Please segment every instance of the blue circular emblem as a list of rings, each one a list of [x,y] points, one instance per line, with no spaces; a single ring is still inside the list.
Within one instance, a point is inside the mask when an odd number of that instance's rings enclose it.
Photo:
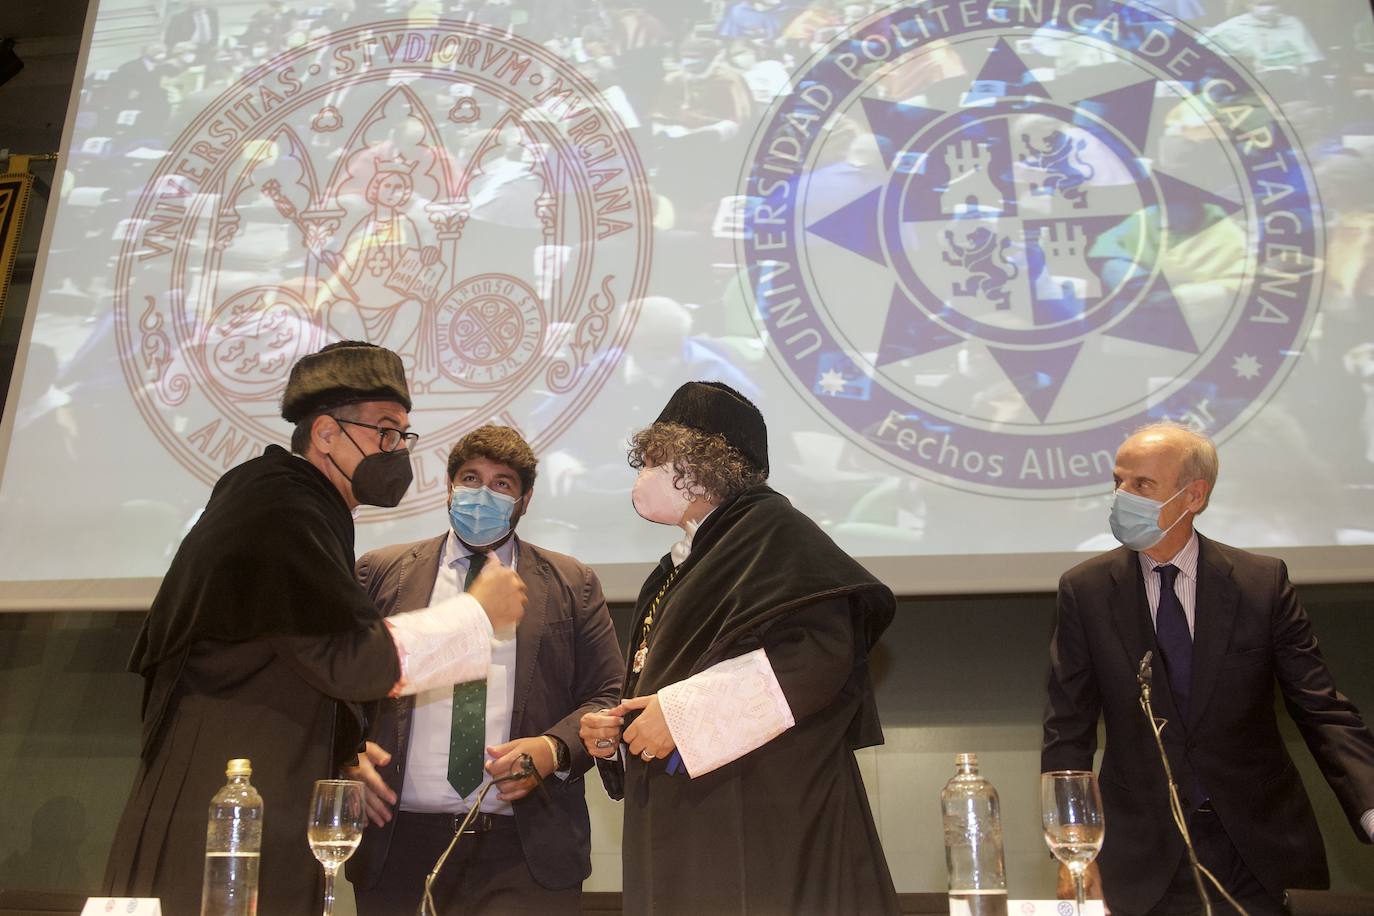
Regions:
[[[1099,491],[1111,478],[1116,446],[1139,424],[1166,418],[1192,424],[1220,441],[1251,417],[1287,376],[1316,311],[1324,241],[1315,185],[1294,132],[1260,84],[1225,49],[1151,7],[1122,0],[939,0],[892,9],[851,29],[806,66],[762,122],[742,180],[747,225],[740,244],[760,328],[785,373],[829,422],[866,449],[905,470],[964,489],[1020,497],[1057,497]]]

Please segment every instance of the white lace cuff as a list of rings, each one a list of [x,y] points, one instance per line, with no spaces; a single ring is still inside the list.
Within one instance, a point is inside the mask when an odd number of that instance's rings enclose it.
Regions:
[[[478,601],[469,595],[463,594],[427,608],[394,615],[385,619],[396,646],[401,668],[401,678],[392,692],[392,696],[409,696],[431,688],[451,685],[485,678],[490,662],[493,631],[486,614]]]
[[[658,697],[666,722],[689,775],[695,778],[733,761],[766,743],[794,725],[794,718],[764,650],[760,648],[747,654],[721,662],[682,681],[660,688]]]

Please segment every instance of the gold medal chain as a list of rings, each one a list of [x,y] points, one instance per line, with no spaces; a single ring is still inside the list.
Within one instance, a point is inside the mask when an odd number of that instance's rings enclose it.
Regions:
[[[649,638],[655,615],[667,591],[675,580],[679,568],[675,566],[667,577],[651,603],[644,620],[642,627],[642,636],[639,648],[636,653],[632,667],[633,673],[637,674],[641,672],[647,659]]]

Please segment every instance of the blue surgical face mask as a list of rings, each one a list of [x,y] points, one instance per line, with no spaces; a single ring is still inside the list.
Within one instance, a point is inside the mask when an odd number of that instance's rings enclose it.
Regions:
[[[503,539],[511,530],[513,513],[517,500],[511,496],[495,492],[486,487],[467,487],[459,486],[452,489],[449,511],[451,524],[458,537],[467,545],[476,548],[488,547]]]
[[[1186,516],[1186,511],[1166,529],[1158,527],[1158,518],[1162,508],[1183,492],[1186,487],[1181,489],[1167,500],[1161,502],[1131,493],[1119,488],[1115,492],[1109,516],[1109,522],[1113,534],[1124,546],[1137,551],[1148,550],[1160,542],[1174,526]]]

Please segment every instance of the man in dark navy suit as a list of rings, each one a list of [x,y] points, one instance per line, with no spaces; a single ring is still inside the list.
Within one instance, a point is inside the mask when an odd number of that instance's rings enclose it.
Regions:
[[[1160,916],[1201,911],[1182,838],[1172,821],[1162,765],[1139,700],[1137,672],[1145,652],[1153,652],[1153,703],[1199,859],[1252,915],[1279,913],[1285,888],[1327,886],[1329,879],[1321,835],[1308,797],[1280,736],[1274,709],[1274,684],[1361,840],[1369,843],[1374,826],[1374,739],[1353,704],[1337,691],[1283,562],[1217,543],[1194,532],[1194,518],[1205,509],[1217,477],[1217,452],[1208,438],[1175,424],[1154,424],[1129,437],[1117,452],[1111,529],[1124,546],[1068,570],[1059,585],[1042,753],[1042,771],[1092,768],[1100,715],[1108,736],[1099,776],[1108,830],[1098,861],[1107,904],[1114,914]]]

